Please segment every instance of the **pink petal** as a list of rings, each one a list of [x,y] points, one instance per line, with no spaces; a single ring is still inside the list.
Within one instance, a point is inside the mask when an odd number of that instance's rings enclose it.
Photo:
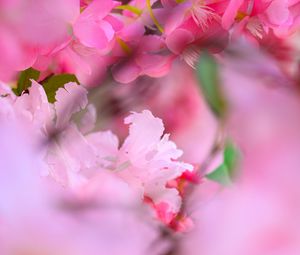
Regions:
[[[107,15],[109,14],[114,5],[112,0],[95,0],[90,4],[89,4],[87,8],[84,10],[80,16],[80,18],[84,18],[101,20],[102,19]]]
[[[123,149],[128,150],[137,155],[146,148],[150,145],[159,142],[164,130],[164,128],[162,120],[153,116],[151,112],[145,109],[142,113],[133,113],[123,120],[125,124],[130,124],[129,135],[125,141],[122,147]]]
[[[79,20],[74,26],[74,35],[79,39],[81,43],[88,47],[96,48],[99,49],[103,49],[107,47],[108,45],[109,39],[106,35],[110,36],[113,34],[113,30],[111,26],[110,28],[108,22],[107,24],[102,26],[97,23],[90,20],[83,21]]]
[[[274,0],[268,8],[266,12],[270,22],[275,25],[281,25],[288,20],[290,12],[289,13],[288,5],[288,1],[286,0]]]
[[[241,0],[230,0],[230,1],[223,15],[222,20],[222,24],[225,29],[229,29],[234,22],[236,15],[239,9],[243,3],[245,1]]]
[[[64,128],[68,123],[73,114],[80,111],[81,109],[85,108],[88,102],[87,99],[87,90],[82,86],[80,86],[73,82],[68,82],[70,83],[65,84],[64,88],[60,88],[56,93],[56,100],[57,100],[54,105],[56,110],[57,120],[56,124],[57,128]]]
[[[135,80],[140,74],[141,70],[133,60],[129,60],[127,63],[122,62],[112,67],[112,74],[115,80],[121,83],[129,83]]]
[[[189,44],[194,41],[195,38],[194,37],[192,33],[184,29],[177,29],[169,35],[166,39],[166,44],[167,46],[173,53],[178,54],[182,53],[182,52],[188,44]]]

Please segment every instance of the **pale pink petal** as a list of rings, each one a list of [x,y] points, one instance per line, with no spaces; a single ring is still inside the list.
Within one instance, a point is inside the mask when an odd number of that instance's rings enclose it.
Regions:
[[[123,120],[125,124],[131,124],[129,128],[129,135],[125,141],[122,147],[123,150],[128,151],[133,154],[137,156],[141,153],[145,153],[149,146],[153,145],[159,142],[164,130],[164,127],[161,119],[154,117],[150,111],[145,110],[141,113],[133,113]]]
[[[102,168],[107,168],[111,170],[115,167],[117,159],[118,148],[119,144],[118,138],[110,131],[106,131],[104,132],[95,132],[88,135],[87,135],[86,139],[93,149],[94,152],[97,156],[98,161],[100,164]]]
[[[85,134],[93,130],[94,129],[97,118],[97,112],[95,106],[90,104],[90,105],[87,106],[87,110],[83,117],[81,118],[80,123],[80,131],[84,134]]]
[[[70,82],[70,83],[65,84],[64,88],[60,88],[56,93],[56,101],[54,105],[55,107],[57,118],[56,123],[56,127],[58,128],[62,128],[68,124],[70,119],[74,113],[75,113],[86,107],[87,103],[88,103],[87,98],[87,90],[82,86],[80,86],[74,82]]]
[[[14,106],[16,111],[18,112],[19,116],[26,116],[30,118],[30,119],[37,128],[37,132],[42,131],[39,129],[46,129],[48,125],[50,125],[54,117],[53,110],[49,104],[46,94],[42,86],[35,81],[33,79],[31,86],[29,89],[29,94],[24,94],[16,99]]]

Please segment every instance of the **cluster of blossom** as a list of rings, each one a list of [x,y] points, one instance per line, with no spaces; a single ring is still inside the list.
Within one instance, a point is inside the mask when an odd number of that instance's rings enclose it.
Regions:
[[[88,184],[81,187],[80,196],[51,182],[51,178],[41,178],[39,173],[45,163],[40,157],[36,146],[32,146],[32,135],[28,140],[29,130],[24,133],[24,127],[6,119],[6,124],[2,124],[0,129],[1,145],[0,150],[2,163],[0,172],[1,180],[1,186],[0,219],[1,223],[0,234],[0,253],[4,255],[49,254],[82,255],[86,254],[95,255],[100,253],[109,254],[160,254],[166,244],[158,243],[152,248],[159,236],[159,224],[154,222],[150,212],[140,202],[141,197],[124,181],[108,171],[100,171],[91,178]],[[6,117],[13,118],[13,112],[8,115],[1,114],[1,121]]]
[[[0,65],[1,80],[10,81],[17,71],[32,67],[41,71],[45,77],[52,73],[74,73],[82,83],[87,85],[91,84],[105,75],[109,68],[112,72],[114,79],[123,83],[128,83],[143,75],[154,77],[160,77],[168,73],[174,60],[179,57],[190,65],[194,67],[202,50],[208,50],[214,53],[222,52],[228,44],[237,38],[243,37],[254,44],[265,44],[266,40],[283,38],[295,31],[299,26],[300,1],[296,0],[150,0],[130,0],[124,5],[123,1],[103,0],[78,0],[54,1],[0,0],[0,31],[1,37],[0,50],[2,54]]]
[[[192,172],[192,165],[176,161],[183,154],[169,138],[168,134],[163,135],[164,129],[163,123],[159,118],[155,118],[150,111],[146,110],[140,113],[133,112],[124,120],[125,124],[129,124],[129,134],[120,148],[118,138],[111,131],[97,132],[91,132],[96,118],[94,105],[88,105],[87,92],[85,88],[74,83],[68,83],[57,91],[55,104],[49,104],[45,91],[42,86],[33,80],[29,92],[17,97],[6,84],[1,84],[1,121],[18,121],[30,135],[33,143],[41,149],[40,156],[44,163],[40,170],[40,174],[51,177],[57,182],[71,190],[76,194],[82,195],[82,190],[93,189],[95,180],[99,179],[98,175],[111,174],[126,183],[139,200],[150,205],[159,219],[166,224],[171,224],[181,208],[181,196],[176,184],[167,184],[180,177],[186,172]],[[73,114],[83,109],[87,109],[79,123],[75,124],[71,119]]]
[[[300,107],[298,94],[284,87],[278,90],[269,89],[277,82],[270,80],[266,82],[258,76],[248,76],[233,68],[227,68],[221,72],[226,91],[232,104],[231,115],[227,123],[228,130],[243,152],[242,173],[235,185],[225,188],[204,178],[190,195],[182,193],[182,177],[178,181],[179,186],[166,186],[167,182],[177,177],[187,169],[186,175],[192,169],[189,165],[175,161],[181,152],[166,137],[162,138],[162,122],[147,111],[132,114],[125,120],[130,126],[129,135],[119,149],[117,139],[111,132],[91,132],[95,116],[92,105],[87,105],[85,89],[71,82],[57,91],[55,104],[49,104],[42,86],[33,82],[28,92],[19,97],[15,96],[7,85],[1,83],[0,146],[1,164],[0,177],[0,253],[7,255],[40,254],[91,255],[102,254],[134,254],[139,255],[160,254],[251,255],[258,254],[295,255],[300,251],[299,188],[299,130],[300,124],[298,116]],[[184,212],[192,219],[194,224],[188,233],[173,232],[169,227],[182,231],[190,227],[190,222],[180,214],[176,214],[177,225],[167,219],[172,208],[171,216],[182,204],[179,198],[184,198]],[[69,117],[86,106],[86,112],[79,122],[73,122]],[[74,96],[80,104],[72,104]],[[254,67],[258,75],[261,67]],[[261,64],[265,65],[264,59],[260,58]],[[207,121],[206,117],[202,116],[202,121]]]

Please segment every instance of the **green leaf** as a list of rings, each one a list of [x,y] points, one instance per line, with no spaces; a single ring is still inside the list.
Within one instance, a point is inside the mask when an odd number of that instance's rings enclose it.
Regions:
[[[224,151],[224,162],[228,168],[230,175],[232,176],[234,175],[234,171],[236,167],[239,157],[239,153],[235,146],[234,146],[232,142],[228,141],[226,144]]]
[[[17,87],[13,89],[13,92],[18,96],[19,96],[26,90],[31,86],[31,79],[35,80],[39,80],[38,79],[40,75],[40,72],[32,68],[25,69],[27,70],[22,71],[20,75],[17,83]]]
[[[227,141],[225,146],[223,155],[224,159],[224,162],[212,172],[206,175],[207,178],[211,180],[215,181],[225,186],[231,184],[236,174],[236,170],[239,158],[239,153],[237,149],[233,144],[231,141]]]
[[[211,54],[207,52],[203,52],[200,57],[197,67],[197,76],[200,84],[201,90],[208,104],[214,113],[219,117],[224,116],[226,109],[226,102],[220,87],[219,76],[218,66],[216,60]]]
[[[222,164],[212,172],[206,175],[207,178],[211,180],[215,181],[221,184],[226,186],[230,184],[231,184],[231,178],[230,178],[228,169],[226,165],[224,164]]]
[[[79,82],[74,74],[61,74],[59,75],[51,76],[42,82],[44,89],[48,98],[48,100],[50,103],[54,103],[56,101],[55,97],[56,93],[59,88],[63,88],[66,83],[73,82],[79,84]]]

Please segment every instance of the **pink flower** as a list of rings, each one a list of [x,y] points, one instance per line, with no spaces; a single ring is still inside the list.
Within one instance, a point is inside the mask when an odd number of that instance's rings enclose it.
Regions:
[[[296,1],[282,0],[257,0],[249,1],[235,0],[231,0],[228,5],[222,17],[222,24],[225,29],[229,29],[234,23],[238,22],[239,24],[235,28],[239,33],[243,30],[249,33],[253,36],[261,39],[265,34],[269,32],[269,29],[273,29],[277,35],[287,33],[289,29],[295,21],[298,16],[293,13],[293,8],[298,9]]]
[[[166,44],[170,51],[174,54],[181,57],[188,64],[194,68],[202,50],[208,50],[214,53],[220,52],[226,47],[228,39],[228,33],[221,27],[219,14],[215,10],[213,5],[211,8],[210,3],[206,5],[199,1],[192,0],[188,1],[185,1],[171,8],[166,8],[166,16],[170,15],[170,18],[166,18],[165,25]]]
[[[210,22],[209,28],[204,31],[200,29],[193,19],[190,18],[179,27],[166,36],[166,45],[175,55],[179,55],[187,64],[194,68],[200,56],[201,50],[208,50],[213,53],[217,53],[221,51],[226,47],[228,40],[228,35],[226,31],[222,28],[218,22],[214,21]]]
[[[0,232],[0,254],[26,254],[45,253],[82,255],[87,254],[95,255],[100,253],[107,254],[163,254],[168,242],[163,241],[155,243],[159,236],[159,224],[151,219],[149,211],[137,200],[134,193],[127,184],[111,173],[100,173],[91,180],[89,184],[81,190],[81,196],[75,196],[66,190],[61,188],[49,179],[42,178],[38,172],[40,165],[40,158],[37,149],[31,145],[18,127],[11,122],[1,123],[0,130],[1,146],[0,151],[2,166],[0,173],[0,199],[0,219],[1,223]]]
[[[112,0],[95,0],[87,6],[84,10],[79,16],[73,26],[74,35],[76,36],[83,45],[90,48],[94,48],[102,52],[107,52],[112,46],[113,41],[115,33],[115,29],[112,24],[110,20],[114,18],[109,15],[112,9],[115,5]]]
[[[134,190],[139,193],[140,198],[149,197],[155,205],[164,204],[165,213],[175,214],[179,211],[181,200],[178,190],[167,186],[169,180],[174,180],[187,170],[191,171],[193,166],[176,160],[182,155],[182,151],[178,150],[173,142],[169,141],[169,134],[163,135],[164,127],[162,121],[152,115],[150,111],[144,111],[140,113],[133,113],[125,119],[125,123],[130,125],[129,135],[119,149],[117,137],[110,132],[93,132],[85,135],[81,130],[88,132],[93,129],[95,114],[93,107],[89,106],[83,121],[85,126],[77,125],[70,120],[73,114],[87,107],[87,91],[82,87],[74,83],[69,83],[57,91],[56,96],[57,101],[53,104],[49,104],[45,93],[41,85],[33,81],[28,94],[24,94],[12,100],[8,97],[3,98],[12,109],[10,115],[19,116],[30,125],[39,138],[47,141],[48,137],[52,138],[43,151],[46,166],[42,170],[43,174],[49,176],[66,187],[76,192],[89,182],[98,171],[108,171],[121,178]]]
[[[39,144],[50,143],[40,151],[45,159],[45,163],[44,167],[40,169],[40,173],[52,176],[56,180],[63,185],[67,185],[72,188],[84,181],[84,177],[80,174],[76,174],[78,171],[92,166],[96,162],[91,146],[88,144],[80,130],[71,120],[72,115],[87,106],[87,92],[83,87],[79,86],[75,83],[67,83],[65,87],[58,90],[56,96],[57,100],[54,105],[49,103],[43,87],[35,81],[33,81],[28,94],[24,93],[19,97],[15,97],[10,90],[6,87],[8,95],[0,100],[8,106],[3,114],[6,118],[13,119],[17,119],[32,132],[32,140],[34,144]],[[87,118],[84,124],[89,125],[88,121],[93,122],[93,118]],[[54,135],[55,139],[48,141]],[[90,114],[88,110],[87,114]]]
[[[4,77],[5,80],[12,80],[15,72],[21,70],[26,69],[32,66],[40,54],[44,56],[70,39],[70,32],[71,24],[79,11],[79,7],[76,0],[58,1],[60,0],[48,1],[42,0],[37,2],[22,0],[14,0],[12,1],[1,1],[0,5],[1,13],[0,29],[1,31],[1,43],[0,48],[4,55],[5,63],[0,64],[0,69],[7,69],[5,73],[7,77]],[[5,74],[1,70],[1,75]]]
[[[165,44],[162,38],[158,36],[154,35],[146,35],[141,38],[137,44],[133,44],[132,50],[129,50],[128,55],[123,58],[125,59],[116,64],[112,68],[113,76],[115,80],[124,83],[128,83],[133,81],[139,76],[143,75],[147,75],[151,77],[160,77],[166,74],[169,70],[173,59],[172,55],[167,54]],[[129,48],[131,45],[129,43]]]
[[[161,224],[153,219],[151,210],[143,204],[143,199],[135,187],[130,185],[124,180],[112,171],[98,167],[90,174],[87,182],[78,183],[79,177],[74,181],[69,179],[66,188],[62,189],[53,179],[43,177],[39,174],[45,164],[59,172],[67,171],[62,167],[62,163],[70,167],[66,170],[75,174],[70,174],[69,178],[76,176],[76,171],[79,166],[82,173],[86,168],[87,153],[93,156],[93,151],[88,152],[82,136],[74,124],[68,124],[65,130],[53,140],[53,147],[57,148],[54,165],[48,158],[44,159],[44,141],[39,139],[39,143],[31,143],[35,136],[44,126],[47,120],[40,121],[42,116],[41,112],[47,113],[53,106],[43,100],[45,95],[41,85],[33,82],[28,94],[24,94],[17,98],[13,95],[8,87],[1,83],[0,112],[0,136],[2,143],[0,151],[3,168],[0,171],[1,180],[0,205],[0,254],[43,252],[73,254],[77,255],[105,253],[112,254],[162,254],[168,245],[165,241],[155,242],[159,239]],[[86,96],[81,92],[82,88],[74,84],[66,84],[66,91],[59,91],[56,106],[64,103],[74,95],[78,98]],[[78,110],[77,106],[66,111],[61,111],[62,106],[58,106],[57,114],[63,114],[67,117]],[[49,154],[51,145],[46,148]],[[105,136],[101,141],[105,144]],[[114,146],[113,141],[107,141]],[[118,245],[114,243],[118,238]]]
[[[125,170],[120,172],[121,177],[122,176],[139,187],[143,187],[145,195],[149,196],[155,203],[167,202],[175,212],[178,210],[178,192],[172,189],[166,188],[166,183],[170,180],[174,179],[182,174],[186,170],[192,170],[192,166],[184,163],[175,161],[177,159],[182,155],[182,151],[178,150],[173,142],[169,141],[169,135],[165,135],[161,138],[164,128],[161,120],[153,117],[150,111],[144,111],[141,113],[134,113],[125,119],[125,124],[131,124],[130,127],[129,135],[125,140],[120,150],[120,158],[124,159],[128,158],[130,166]],[[142,130],[147,131],[147,133],[143,134]],[[142,136],[144,140],[140,140]]]
[[[99,154],[100,166],[105,169],[113,171],[132,187],[140,193],[142,197],[148,197],[157,205],[161,203],[166,203],[165,211],[174,213],[178,212],[181,203],[181,199],[177,190],[166,186],[168,181],[173,180],[180,176],[186,170],[192,170],[192,166],[188,164],[176,161],[181,156],[182,151],[178,150],[173,142],[169,141],[169,135],[162,136],[164,128],[161,120],[154,117],[148,110],[141,113],[133,113],[125,119],[125,124],[130,124],[129,131],[129,135],[125,140],[120,149],[118,149],[118,141],[116,137],[109,132],[103,133],[104,132],[90,134],[87,138],[94,148],[94,152]]]

